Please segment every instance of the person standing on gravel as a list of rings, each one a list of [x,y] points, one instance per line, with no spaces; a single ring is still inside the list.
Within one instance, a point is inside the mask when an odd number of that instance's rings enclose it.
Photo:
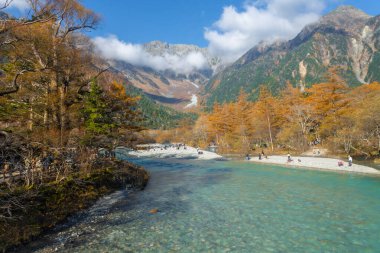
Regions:
[[[351,156],[349,154],[348,158],[348,162],[349,166],[352,166],[353,160]]]

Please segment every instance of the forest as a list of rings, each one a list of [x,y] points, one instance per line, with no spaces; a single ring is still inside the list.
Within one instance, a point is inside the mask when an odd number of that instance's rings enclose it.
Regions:
[[[349,154],[366,158],[375,158],[379,156],[380,148],[380,83],[366,84],[352,89],[338,76],[336,68],[330,70],[326,77],[326,82],[315,84],[303,91],[289,83],[282,91],[279,96],[273,96],[265,84],[260,86],[258,99],[254,101],[248,101],[249,95],[242,90],[237,101],[223,104],[215,104],[210,112],[202,112],[194,125],[185,123],[178,129],[150,133],[156,138],[163,142],[170,140],[188,143],[191,145],[205,148],[212,143],[216,144],[222,153],[238,153],[243,154],[259,152],[264,149],[269,153],[276,153],[286,152],[301,153],[316,147],[328,148],[330,155]]]
[[[133,133],[139,130],[138,123],[141,119],[136,104],[139,98],[127,95],[125,88],[116,75],[107,72],[108,66],[92,52],[90,40],[84,34],[87,30],[95,29],[99,21],[99,17],[76,1],[33,1],[29,3],[33,10],[26,19],[15,19],[11,17],[1,20],[0,40],[1,52],[0,79],[1,83],[0,94],[0,127],[3,141],[2,154],[2,163],[8,162],[14,164],[28,157],[31,161],[33,157],[41,156],[46,160],[48,156],[60,157],[61,162],[72,159],[70,153],[82,154],[85,160],[93,156],[86,154],[96,147],[113,148],[122,143],[126,145],[133,141]],[[81,152],[72,152],[64,149],[81,150]],[[7,8],[8,1],[2,8]],[[65,167],[63,163],[59,167]]]
[[[141,115],[137,105],[139,98],[127,94],[122,78],[108,70],[109,66],[92,51],[90,40],[85,34],[96,28],[100,21],[99,16],[75,0],[56,1],[52,0],[27,0],[31,10],[25,18],[16,18],[1,12],[0,27],[0,182],[0,251],[24,241],[62,220],[68,215],[89,205],[100,196],[127,184],[143,188],[149,177],[144,170],[126,162],[122,164],[114,159],[115,155],[112,151],[117,145],[130,146],[139,139],[138,133],[141,129]],[[12,1],[1,1],[0,11],[7,10]],[[104,149],[100,154],[99,148]]]

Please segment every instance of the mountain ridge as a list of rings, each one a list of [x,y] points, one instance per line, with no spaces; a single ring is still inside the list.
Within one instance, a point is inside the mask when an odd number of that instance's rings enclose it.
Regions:
[[[274,94],[283,89],[288,81],[302,89],[316,83],[323,81],[326,73],[330,67],[339,66],[343,67],[342,75],[349,85],[354,86],[369,82],[380,80],[379,68],[376,64],[380,59],[380,16],[371,16],[352,6],[343,6],[323,16],[319,21],[304,27],[299,34],[289,41],[279,41],[272,43],[262,43],[252,48],[234,63],[213,77],[205,87],[205,94],[209,107],[215,102],[220,103],[236,99],[241,88],[250,93],[253,100],[257,95],[258,86],[262,84],[268,85]]]
[[[153,56],[166,57],[176,57],[183,58],[190,54],[201,54],[206,60],[206,64],[205,68],[194,70],[187,74],[181,73],[177,73],[172,70],[156,70],[152,67],[136,66],[123,61],[108,60],[113,69],[121,73],[129,83],[140,89],[152,99],[160,103],[182,111],[188,109],[187,105],[191,103],[193,96],[199,94],[212,76],[223,68],[224,66],[220,58],[212,56],[206,48],[202,48],[195,45],[179,44],[171,44],[160,41],[152,41],[142,45],[144,51]]]

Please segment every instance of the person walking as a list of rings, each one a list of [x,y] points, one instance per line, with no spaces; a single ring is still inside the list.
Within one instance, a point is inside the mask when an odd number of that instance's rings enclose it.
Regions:
[[[348,158],[348,162],[349,166],[352,166],[353,160],[351,156],[349,154]]]

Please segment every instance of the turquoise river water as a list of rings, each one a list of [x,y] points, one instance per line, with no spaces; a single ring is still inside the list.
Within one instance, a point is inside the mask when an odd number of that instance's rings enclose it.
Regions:
[[[144,191],[132,193],[125,191],[119,191],[101,200],[88,211],[70,219],[67,223],[59,227],[22,250],[40,252],[230,252],[380,252],[380,178],[375,177],[287,168],[279,166],[256,164],[238,161],[159,160],[134,160],[151,172],[151,181]],[[148,212],[156,207],[160,211],[154,215]]]

